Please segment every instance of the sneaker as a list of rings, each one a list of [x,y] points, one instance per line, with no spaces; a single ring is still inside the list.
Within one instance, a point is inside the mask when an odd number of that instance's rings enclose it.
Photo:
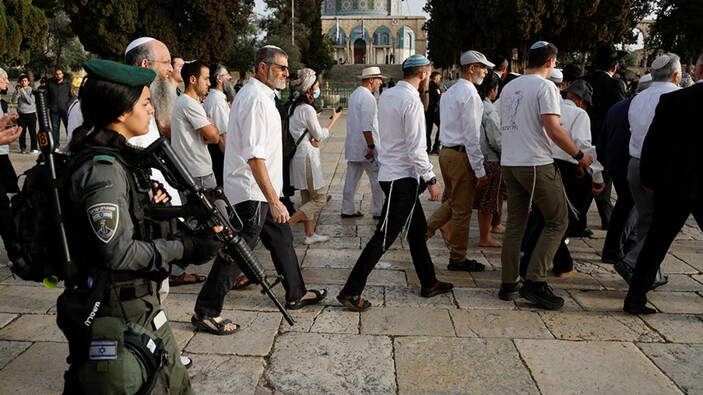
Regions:
[[[35,149],[33,149],[29,151],[29,154],[35,154],[39,153],[39,151]]]
[[[450,292],[453,288],[453,284],[444,282],[437,281],[433,287],[429,288],[421,288],[421,296],[427,298],[436,296],[441,294]]]
[[[613,267],[618,274],[623,278],[628,285],[630,285],[632,279],[633,273],[633,272],[632,268],[623,261],[619,261],[613,265]]]
[[[545,309],[553,310],[561,308],[564,304],[564,299],[553,294],[551,287],[545,282],[538,282],[526,281],[518,292],[522,297],[532,302]]]
[[[457,271],[478,272],[483,271],[486,266],[474,260],[468,259],[460,263],[449,259],[448,270],[453,271]]]
[[[20,153],[22,154],[26,154],[27,153],[26,149],[20,149]]]
[[[310,245],[312,244],[325,242],[329,241],[329,236],[322,236],[315,233],[310,237],[305,237],[304,241],[302,242],[306,245]]]
[[[180,360],[183,365],[184,365],[186,369],[188,369],[192,366],[193,362],[192,359],[186,356],[180,356]]]
[[[511,301],[516,299],[520,296],[519,292],[523,285],[522,281],[519,281],[515,283],[502,283],[498,295],[499,299],[506,301]]]

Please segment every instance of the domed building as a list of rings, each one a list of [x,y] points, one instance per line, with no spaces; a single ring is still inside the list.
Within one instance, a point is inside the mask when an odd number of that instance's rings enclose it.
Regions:
[[[322,29],[335,43],[335,59],[341,64],[399,64],[412,54],[419,54],[426,55],[426,32],[422,29],[426,20],[424,16],[403,16],[401,10],[401,0],[324,0],[322,6]]]

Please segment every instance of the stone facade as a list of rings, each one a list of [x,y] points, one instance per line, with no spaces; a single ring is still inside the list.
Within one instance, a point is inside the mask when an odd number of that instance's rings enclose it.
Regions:
[[[416,53],[426,55],[426,32],[422,29],[425,23],[425,16],[401,16],[401,0],[324,0],[322,8],[322,29],[335,43],[335,59],[340,63],[363,64],[398,64],[411,55]]]

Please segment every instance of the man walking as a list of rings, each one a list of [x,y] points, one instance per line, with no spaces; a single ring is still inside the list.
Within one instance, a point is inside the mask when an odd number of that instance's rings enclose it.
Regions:
[[[647,300],[646,295],[656,280],[657,272],[672,242],[692,212],[699,227],[703,230],[703,187],[699,153],[703,147],[703,136],[700,132],[700,126],[703,121],[700,104],[703,100],[703,53],[697,60],[693,77],[698,81],[694,86],[662,95],[657,105],[655,115],[643,144],[641,152],[640,170],[642,186],[653,190],[653,206],[651,227],[638,258],[628,293],[624,305],[624,310],[632,314],[650,314],[656,311],[646,306]]]
[[[472,272],[484,270],[484,265],[466,257],[470,222],[476,190],[481,189],[486,185],[487,178],[483,163],[484,159],[480,144],[481,125],[483,113],[483,103],[475,86],[481,84],[486,74],[495,65],[488,61],[484,55],[472,50],[465,53],[460,57],[462,77],[442,96],[440,112],[443,121],[440,127],[440,140],[443,147],[440,153],[439,161],[449,198],[428,220],[427,236],[431,237],[437,229],[451,219],[450,254],[448,269],[455,271],[468,271]]]
[[[630,160],[628,166],[627,178],[638,215],[637,228],[638,242],[633,249],[629,251],[621,261],[614,264],[614,268],[628,284],[630,284],[635,266],[651,227],[653,214],[653,192],[644,188],[640,176],[640,161],[643,143],[650,129],[660,97],[664,94],[679,90],[678,84],[681,80],[681,64],[678,56],[672,53],[667,53],[656,58],[652,63],[652,86],[633,98],[628,112],[631,134],[629,145]],[[659,267],[652,285],[655,288],[666,283],[668,280]]]
[[[378,182],[379,165],[377,161],[378,148],[375,144],[378,140],[378,128],[376,100],[373,94],[377,91],[383,82],[379,67],[370,67],[362,70],[362,85],[351,94],[348,101],[347,128],[345,147],[345,157],[347,165],[341,214],[341,218],[357,217],[365,215],[360,211],[356,209],[355,196],[362,173],[366,171],[371,187],[372,193],[371,212],[374,218],[380,218],[384,197],[383,192]]]
[[[69,80],[64,79],[64,74],[62,70],[58,68],[54,71],[54,78],[49,80],[46,85],[47,95],[47,104],[49,109],[52,127],[52,131],[54,143],[57,150],[60,145],[60,122],[63,122],[64,127],[67,131],[68,115],[68,108],[70,104],[74,99],[71,93],[71,84]]]
[[[428,89],[429,99],[429,104],[425,114],[426,121],[427,145],[428,154],[439,155],[440,145],[440,109],[439,105],[442,94],[439,84],[441,80],[441,73],[434,71],[430,76],[430,80]],[[434,145],[432,145],[432,132],[435,124],[438,127]]]
[[[545,309],[557,309],[563,306],[564,300],[554,294],[546,282],[547,271],[567,227],[567,204],[560,177],[553,160],[550,140],[586,168],[594,161],[590,154],[584,153],[571,141],[559,122],[560,110],[560,97],[558,88],[547,79],[556,65],[557,46],[544,41],[540,41],[532,45],[528,53],[528,68],[526,74],[506,85],[501,96],[500,107],[503,150],[501,159],[502,171],[508,194],[508,216],[501,257],[502,269],[502,283],[498,296],[504,300],[513,300],[521,296]],[[527,268],[524,286],[519,280],[520,249],[530,209],[534,202],[544,217],[545,224]]]
[[[278,47],[266,46],[258,50],[255,59],[255,74],[236,96],[230,111],[225,153],[224,190],[234,207],[241,229],[240,234],[250,247],[254,248],[259,238],[270,253],[277,272],[282,275],[287,309],[296,309],[319,302],[327,296],[327,290],[307,290],[302,277],[293,245],[293,235],[288,223],[289,215],[285,206],[279,199],[282,187],[282,136],[281,119],[274,100],[276,89],[283,89],[289,73],[287,54]],[[218,335],[233,334],[239,327],[220,316],[225,297],[234,284],[240,270],[222,255],[218,255],[198,296],[191,322],[199,329]]]
[[[372,305],[360,297],[369,275],[381,257],[390,247],[405,225],[409,223],[407,234],[412,260],[422,287],[420,296],[429,297],[448,292],[453,288],[453,284],[440,282],[436,279],[434,267],[425,242],[426,219],[418,196],[419,178],[427,183],[431,196],[430,201],[436,201],[441,193],[426,152],[424,122],[424,108],[417,91],[427,90],[429,61],[424,56],[415,54],[403,62],[403,78],[395,88],[385,91],[379,101],[379,128],[383,131],[378,142],[381,149],[379,159],[381,166],[379,172],[379,181],[386,198],[382,211],[382,219],[378,224],[376,230],[359,257],[337,299],[341,304],[354,311],[367,311]]]

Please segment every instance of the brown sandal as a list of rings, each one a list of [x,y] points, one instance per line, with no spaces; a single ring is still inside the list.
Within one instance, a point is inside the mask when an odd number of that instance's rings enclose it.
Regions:
[[[184,273],[178,276],[169,275],[169,286],[173,287],[174,286],[178,286],[182,285],[202,283],[206,280],[206,276],[199,275],[194,273],[190,274],[188,273]]]

